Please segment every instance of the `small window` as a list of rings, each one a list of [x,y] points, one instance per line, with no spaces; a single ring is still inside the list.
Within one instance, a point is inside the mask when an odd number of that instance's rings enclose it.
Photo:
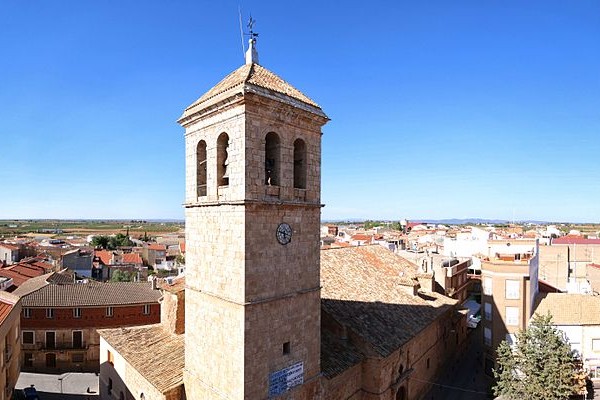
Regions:
[[[207,152],[206,150],[207,146],[205,141],[202,140],[198,143],[196,155],[197,165],[197,196],[199,197],[208,195],[207,194]]]
[[[73,348],[78,349],[83,348],[83,332],[81,331],[73,331],[72,334],[72,344]]]
[[[430,358],[427,358],[426,362],[426,366],[428,370],[430,367]]]
[[[119,398],[121,400],[125,400],[124,392],[122,391],[120,391]]]
[[[114,313],[113,307],[110,306],[106,308],[106,316],[109,317],[113,317]]]
[[[491,303],[486,303],[488,302],[484,303],[484,308],[485,320],[490,321],[492,321],[492,308]]]
[[[73,311],[73,317],[76,318],[81,318],[81,309],[79,308],[74,308]]]
[[[519,324],[519,308],[517,307],[507,307],[505,308],[506,316],[506,325],[511,326],[518,326]]]
[[[492,342],[492,332],[490,328],[486,327],[484,329],[484,344],[487,346],[491,346]]]
[[[222,133],[217,140],[217,178],[218,186],[229,186],[230,166],[230,158],[228,154],[229,148],[229,138],[226,133]]]
[[[33,353],[26,353],[28,352],[24,353],[24,366],[27,367],[33,367]]]
[[[23,314],[24,318],[31,318],[31,309],[29,308],[23,308]]]
[[[279,185],[280,145],[280,141],[278,135],[273,132],[271,132],[266,135],[265,142],[265,184],[271,186],[271,185],[275,186]]]
[[[290,354],[291,349],[290,342],[285,342],[284,344],[283,342],[282,351],[283,355],[287,355]]]
[[[506,287],[505,288],[505,298],[508,299],[519,299],[520,297],[520,281],[516,280],[506,280],[505,283]]]
[[[22,343],[25,344],[34,344],[34,331],[23,331],[22,334]]]
[[[144,306],[143,304],[143,314],[145,315],[149,315],[151,310],[151,306],[149,304],[145,304]]]
[[[71,362],[79,364],[84,362],[84,354],[82,353],[72,353],[71,356]]]
[[[109,350],[107,350],[107,362],[112,365],[114,366],[114,357],[113,353]]]
[[[107,391],[108,389],[108,394],[111,395],[112,395],[113,383],[112,378],[109,378],[108,380]]]
[[[484,295],[492,295],[492,278],[488,277],[484,277],[483,280],[483,289]]]
[[[54,309],[52,308],[47,308],[46,311],[46,318],[54,318]]]
[[[56,347],[56,333],[53,331],[46,331],[45,334],[45,344],[47,349],[55,349]]]
[[[293,153],[294,161],[294,188],[306,189],[306,171],[307,167],[306,156],[306,147],[305,142],[301,139],[297,139],[294,143],[294,155]]]

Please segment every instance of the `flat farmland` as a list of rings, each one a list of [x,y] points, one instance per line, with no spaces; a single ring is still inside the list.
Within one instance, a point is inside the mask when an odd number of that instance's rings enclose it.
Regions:
[[[99,234],[106,235],[129,232],[132,237],[144,236],[145,232],[148,236],[155,236],[163,234],[176,233],[184,234],[184,221],[120,220],[0,220],[0,237],[8,237],[12,236],[37,234],[55,237],[70,236],[86,236],[92,234]]]

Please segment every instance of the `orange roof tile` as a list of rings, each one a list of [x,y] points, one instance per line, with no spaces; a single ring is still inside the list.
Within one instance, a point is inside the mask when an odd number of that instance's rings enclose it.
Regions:
[[[123,254],[122,261],[124,263],[138,264],[142,264],[142,260],[139,254],[137,253],[125,253],[127,254]]]
[[[160,244],[156,243],[152,243],[148,245],[148,249],[150,250],[161,251],[166,251],[166,249],[165,245]]]
[[[101,262],[105,265],[111,265],[113,256],[112,252],[107,250],[95,250],[94,253],[95,256],[100,258]]]

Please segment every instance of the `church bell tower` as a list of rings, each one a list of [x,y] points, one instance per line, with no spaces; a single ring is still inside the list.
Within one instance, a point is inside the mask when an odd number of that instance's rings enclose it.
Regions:
[[[186,273],[185,386],[188,399],[314,399],[320,397],[320,214],[321,128],[329,119],[316,103],[282,79],[259,64],[255,36],[251,37],[245,64],[230,74],[186,109],[178,121],[185,129],[186,177],[185,215],[186,221]]]

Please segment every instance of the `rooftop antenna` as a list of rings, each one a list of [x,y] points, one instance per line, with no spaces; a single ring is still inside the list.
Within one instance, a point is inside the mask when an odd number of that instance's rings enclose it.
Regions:
[[[245,50],[246,52],[244,41],[244,34],[242,24],[242,19],[241,6],[238,6],[239,22],[240,36],[241,40],[242,52],[242,56],[244,59],[245,55]]]

